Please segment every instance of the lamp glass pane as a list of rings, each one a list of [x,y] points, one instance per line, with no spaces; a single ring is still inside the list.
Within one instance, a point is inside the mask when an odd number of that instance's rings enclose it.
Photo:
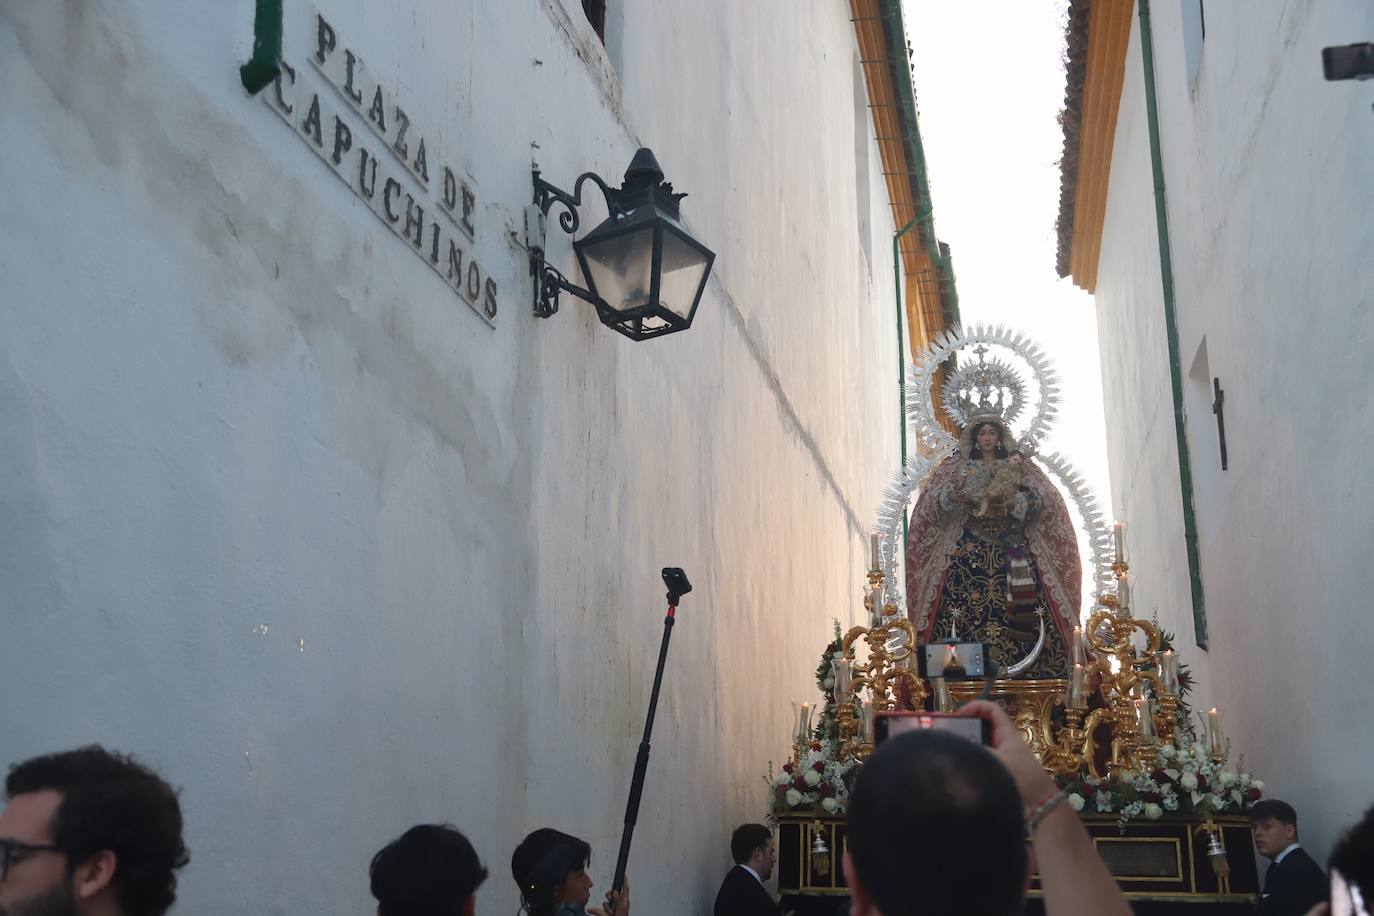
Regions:
[[[706,268],[707,256],[702,252],[671,231],[665,231],[663,235],[662,256],[662,268],[659,300],[662,305],[677,315],[685,319],[689,317]]]
[[[581,251],[593,290],[614,310],[623,311],[644,306],[648,302],[651,290],[653,226],[648,224],[642,228],[600,241],[593,241],[582,246]]]

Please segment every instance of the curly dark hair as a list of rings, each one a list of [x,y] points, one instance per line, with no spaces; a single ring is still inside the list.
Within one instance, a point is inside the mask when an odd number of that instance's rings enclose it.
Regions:
[[[40,756],[11,766],[4,788],[8,797],[49,790],[61,793],[62,799],[51,824],[54,844],[68,856],[68,871],[89,856],[108,849],[117,857],[113,883],[121,908],[129,916],[162,916],[176,900],[176,870],[188,864],[189,855],[182,838],[183,820],[176,793],[161,777],[132,758],[92,745],[69,751]]]
[[[1359,889],[1361,895],[1367,902],[1374,898],[1374,805],[1364,812],[1362,819],[1344,833],[1331,852],[1327,867],[1343,876],[1347,884]]]

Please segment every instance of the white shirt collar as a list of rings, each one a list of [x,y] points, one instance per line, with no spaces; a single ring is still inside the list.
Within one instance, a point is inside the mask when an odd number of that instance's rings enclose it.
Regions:
[[[1282,860],[1290,853],[1294,850],[1300,848],[1300,844],[1296,842],[1293,842],[1277,855],[1273,860],[1275,864],[1281,863]]]
[[[759,874],[751,867],[747,864],[739,863],[739,866],[745,870],[750,874],[762,885],[763,881]]]

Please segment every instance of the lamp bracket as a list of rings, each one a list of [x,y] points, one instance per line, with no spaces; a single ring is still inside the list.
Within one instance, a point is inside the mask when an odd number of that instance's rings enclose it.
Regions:
[[[541,178],[539,170],[533,169],[534,204],[526,216],[527,246],[530,252],[530,274],[535,277],[533,310],[536,317],[547,318],[558,312],[560,292],[565,290],[575,296],[591,303],[601,312],[602,306],[589,291],[571,282],[545,259],[545,235],[547,215],[556,203],[564,207],[557,221],[565,233],[574,234],[580,226],[579,208],[581,203],[583,184],[589,180],[596,184],[604,196],[610,215],[615,218],[623,217],[624,211],[617,203],[617,192],[594,172],[585,172],[576,179],[572,194]]]

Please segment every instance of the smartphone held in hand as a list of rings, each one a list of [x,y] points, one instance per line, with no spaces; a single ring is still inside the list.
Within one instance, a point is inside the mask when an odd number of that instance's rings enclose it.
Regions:
[[[975,716],[964,716],[948,713],[913,711],[878,712],[874,717],[874,744],[879,746],[888,738],[908,731],[935,730],[950,732],[986,746],[990,744],[990,724],[987,719]]]

